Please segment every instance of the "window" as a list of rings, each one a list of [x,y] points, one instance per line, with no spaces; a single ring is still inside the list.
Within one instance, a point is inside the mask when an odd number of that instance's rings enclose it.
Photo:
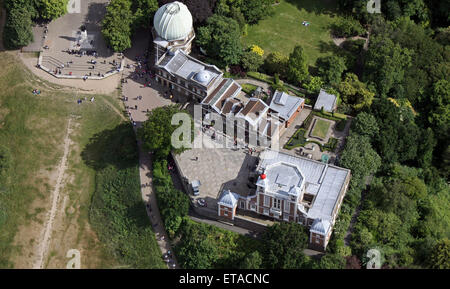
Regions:
[[[264,206],[268,207],[269,205],[270,207],[270,197],[265,195],[264,196]]]
[[[265,208],[264,209],[263,213],[266,215],[269,215],[269,209]]]
[[[285,221],[289,221],[289,215],[285,214],[284,213],[283,220]]]
[[[245,202],[243,201],[240,202],[240,207],[241,209],[245,209]]]
[[[288,201],[286,200],[284,200],[284,212],[285,212],[289,213],[290,211],[290,205]]]
[[[250,208],[252,209],[250,210],[256,211],[256,205],[255,204],[251,204]]]
[[[279,199],[274,199],[273,206],[273,208],[281,210],[281,200]]]

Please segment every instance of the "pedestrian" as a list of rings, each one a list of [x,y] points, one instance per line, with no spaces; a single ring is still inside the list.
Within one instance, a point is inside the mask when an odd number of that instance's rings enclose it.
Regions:
[[[137,104],[136,106],[135,104],[135,110],[139,109],[138,108]]]

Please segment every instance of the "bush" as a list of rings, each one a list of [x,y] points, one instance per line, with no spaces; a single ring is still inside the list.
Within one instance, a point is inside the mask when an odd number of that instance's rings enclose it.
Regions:
[[[339,37],[350,37],[355,36],[362,35],[365,31],[361,24],[356,20],[352,18],[348,18],[340,17],[337,22],[333,24],[331,28],[334,35],[334,36]]]
[[[27,45],[33,41],[32,27],[31,14],[26,6],[12,5],[11,6],[7,13],[7,17],[3,33],[3,39],[5,47],[9,49],[16,49]]]

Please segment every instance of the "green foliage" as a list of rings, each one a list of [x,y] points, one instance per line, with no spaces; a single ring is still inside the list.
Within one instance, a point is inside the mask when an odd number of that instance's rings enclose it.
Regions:
[[[263,241],[264,260],[265,266],[270,269],[296,269],[305,268],[309,262],[308,258],[304,255],[303,250],[307,247],[308,237],[305,227],[295,223],[284,223],[275,224],[269,227],[262,237]]]
[[[240,264],[240,269],[261,269],[262,264],[263,260],[261,255],[258,251],[254,251],[246,256]]]
[[[273,0],[246,0],[242,2],[242,6],[241,8],[242,12],[245,17],[245,18],[249,24],[255,24],[260,20],[272,14],[273,13],[271,5],[273,2]]]
[[[175,248],[178,261],[182,268],[189,269],[216,269],[237,268],[236,264],[241,264],[237,266],[258,266],[259,262],[258,253],[253,253],[260,250],[261,244],[259,240],[254,239],[226,230],[208,224],[195,222],[186,217],[183,220],[180,232],[181,236],[180,241]]]
[[[318,69],[318,75],[327,83],[333,84],[337,84],[341,81],[342,73],[347,69],[344,58],[337,56],[334,55],[318,58],[316,62],[316,65]]]
[[[185,148],[176,148],[172,146],[172,135],[176,129],[183,124],[176,126],[171,124],[172,118],[176,113],[184,113],[189,116],[191,129],[193,129],[193,122],[191,117],[188,112],[180,110],[178,105],[170,105],[168,106],[156,108],[149,112],[148,118],[138,130],[137,134],[138,138],[142,140],[144,149],[155,152],[157,157],[164,160],[172,150],[176,153],[182,152]],[[181,136],[185,138],[190,137],[192,140],[192,135],[190,136]]]
[[[341,17],[337,19],[337,20],[331,27],[333,34],[337,37],[349,37],[361,35],[366,31],[364,29],[358,21],[354,19],[349,17],[345,18]]]
[[[38,0],[38,3],[37,3],[40,16],[44,19],[48,20],[52,20],[57,18],[67,13],[67,8],[68,0]]]
[[[166,160],[153,160],[153,180],[160,212],[164,222],[164,226],[166,230],[172,238],[176,235],[181,225],[182,219],[184,217],[188,214],[190,203],[189,197],[185,193],[174,188],[173,182],[168,170]]]
[[[158,4],[157,0],[133,0],[131,8],[134,15],[133,25],[133,30],[136,30],[138,28],[149,28],[152,24],[153,17],[158,8]]]
[[[312,94],[320,93],[319,92],[320,90],[324,84],[324,83],[320,77],[314,76],[310,76],[308,82],[303,84],[303,86],[307,91],[307,93]]]
[[[287,74],[287,67],[289,59],[288,57],[279,52],[272,52],[265,59],[263,68],[267,73],[272,74],[278,73],[282,78],[285,78]]]
[[[361,136],[355,133],[351,133],[349,137],[347,138],[345,147],[341,155],[341,158],[339,164],[344,167],[350,169],[352,172],[352,178],[355,179],[355,182],[364,182],[365,178],[371,174],[375,173],[381,165],[381,159],[378,155],[373,149],[370,143],[370,139],[366,136]]]
[[[435,246],[430,257],[430,261],[431,268],[436,269],[450,269],[450,243],[449,239],[444,239],[440,241],[435,245]]]
[[[126,49],[131,47],[131,25],[133,22],[133,14],[131,10],[131,0],[112,0],[107,7],[107,12],[102,22],[102,33],[108,46],[109,46],[116,52],[121,52]]]
[[[11,167],[12,163],[12,157],[10,152],[8,148],[4,146],[0,145],[0,188],[2,183],[3,178],[10,167]]]
[[[430,96],[430,100],[432,104],[431,111],[428,117],[428,120],[432,127],[438,138],[443,139],[447,136],[449,131],[450,117],[450,81],[442,79],[433,84],[432,92]]]
[[[411,59],[412,52],[406,48],[402,48],[399,44],[395,44],[391,39],[382,37],[371,37],[370,46],[365,61],[364,80],[371,81],[376,85],[378,93],[383,96],[385,96],[389,93],[391,89],[395,88],[403,81],[406,68],[407,69],[411,66],[412,58]]]
[[[295,84],[302,81],[306,80],[309,74],[308,69],[307,57],[302,47],[300,46],[296,46],[293,51],[289,56],[288,69],[288,80]]]
[[[206,25],[198,28],[196,40],[199,46],[205,49],[209,56],[218,59],[226,65],[235,64],[239,63],[242,50],[242,46],[240,40],[240,34],[239,24],[233,19],[218,15],[214,15],[207,19]]]
[[[3,32],[3,41],[6,48],[11,49],[15,49],[27,45],[33,41],[33,35],[31,27],[32,23],[31,18],[32,16],[30,7],[24,3],[19,2],[13,2],[10,4],[7,12],[6,21]]]
[[[358,134],[363,136],[367,136],[370,138],[375,136],[379,134],[379,129],[378,124],[376,119],[373,115],[366,112],[360,112],[353,121],[352,124],[352,132],[354,132]]]
[[[136,144],[133,130],[130,124],[123,124],[109,131],[103,132],[91,138],[90,142],[84,149],[82,156],[88,164],[96,170],[96,183],[89,214],[90,223],[97,233],[101,241],[106,244],[109,251],[120,263],[128,265],[134,268],[164,268],[159,248],[156,242],[154,233],[150,225],[141,194]]]
[[[346,264],[346,260],[342,256],[335,254],[327,254],[321,258],[319,264],[319,268],[322,269],[344,269]]]
[[[242,67],[246,70],[249,71],[257,71],[264,61],[262,56],[252,51],[244,51],[241,58]]]
[[[382,157],[384,163],[389,164],[397,161],[402,163],[406,161],[415,159],[417,155],[417,151],[421,132],[414,120],[414,116],[410,108],[396,105],[392,102],[386,99],[382,99],[373,103],[371,109],[372,113],[377,120],[379,128],[379,133],[375,138],[374,146]]]
[[[374,93],[368,90],[366,86],[363,82],[359,81],[358,77],[352,73],[347,73],[343,82],[338,85],[338,89],[340,93],[341,98],[344,103],[351,105],[353,109],[357,111],[370,106],[374,98]]]

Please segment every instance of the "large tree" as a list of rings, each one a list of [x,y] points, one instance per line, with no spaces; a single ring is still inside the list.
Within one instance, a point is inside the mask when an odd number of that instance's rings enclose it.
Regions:
[[[343,82],[338,85],[338,89],[342,100],[345,104],[351,105],[353,109],[357,111],[370,106],[374,98],[374,93],[368,90],[365,84],[358,79],[357,75],[351,73],[347,73]]]
[[[138,130],[137,135],[140,140],[142,140],[144,149],[156,152],[158,157],[166,158],[169,155],[170,151],[179,152],[183,150],[183,148],[174,148],[172,142],[172,135],[178,126],[172,125],[171,122],[174,115],[178,113],[184,113],[190,117],[187,111],[180,111],[179,106],[177,105],[168,105],[170,106],[161,107],[151,110],[148,114],[148,118]],[[192,119],[190,118],[191,122],[190,126],[193,127]]]
[[[13,6],[8,12],[4,29],[3,34],[3,40],[6,48],[13,49],[28,45],[29,43],[33,41],[33,35],[31,27],[32,24],[30,11],[25,7]]]
[[[318,69],[318,73],[321,78],[326,82],[332,84],[338,84],[341,80],[342,74],[347,68],[345,64],[345,60],[341,57],[333,55],[331,56],[327,56],[318,58],[316,64]]]
[[[102,22],[102,33],[107,43],[113,50],[117,52],[121,52],[126,49],[131,47],[131,25],[133,21],[133,15],[131,9],[131,2],[128,0],[112,0],[107,7],[107,12]]]
[[[360,112],[352,122],[352,132],[354,132],[358,134],[363,136],[367,136],[370,138],[377,135],[379,133],[379,129],[377,121],[375,117],[369,113],[365,112]]]
[[[296,46],[291,54],[290,53],[287,72],[288,73],[287,77],[289,81],[296,85],[300,82],[306,80],[309,74],[308,69],[307,56],[302,47],[303,46]]]
[[[207,19],[206,25],[198,28],[197,37],[197,42],[202,48],[206,49],[207,55],[217,59],[226,65],[235,64],[239,63],[242,52],[242,46],[240,40],[240,31],[238,23],[233,19],[218,15],[214,15]]]
[[[282,54],[282,53],[276,51],[267,55],[266,59],[265,59],[263,67],[266,72],[273,75],[273,74],[278,73],[281,78],[286,78],[287,73],[287,69],[289,60],[288,56]]]
[[[38,8],[40,16],[44,19],[48,20],[52,20],[57,18],[67,13],[67,8],[68,0],[38,0]]]
[[[158,8],[158,2],[155,0],[133,0],[131,8],[134,14],[133,27],[134,29],[141,28],[148,28],[153,24],[152,22],[154,14]]]
[[[308,240],[308,236],[304,227],[295,223],[286,223],[284,222],[279,224],[275,224],[269,227],[262,237],[264,242],[265,262],[267,268],[274,269],[293,269],[306,268],[308,260],[302,251],[307,247]]]

